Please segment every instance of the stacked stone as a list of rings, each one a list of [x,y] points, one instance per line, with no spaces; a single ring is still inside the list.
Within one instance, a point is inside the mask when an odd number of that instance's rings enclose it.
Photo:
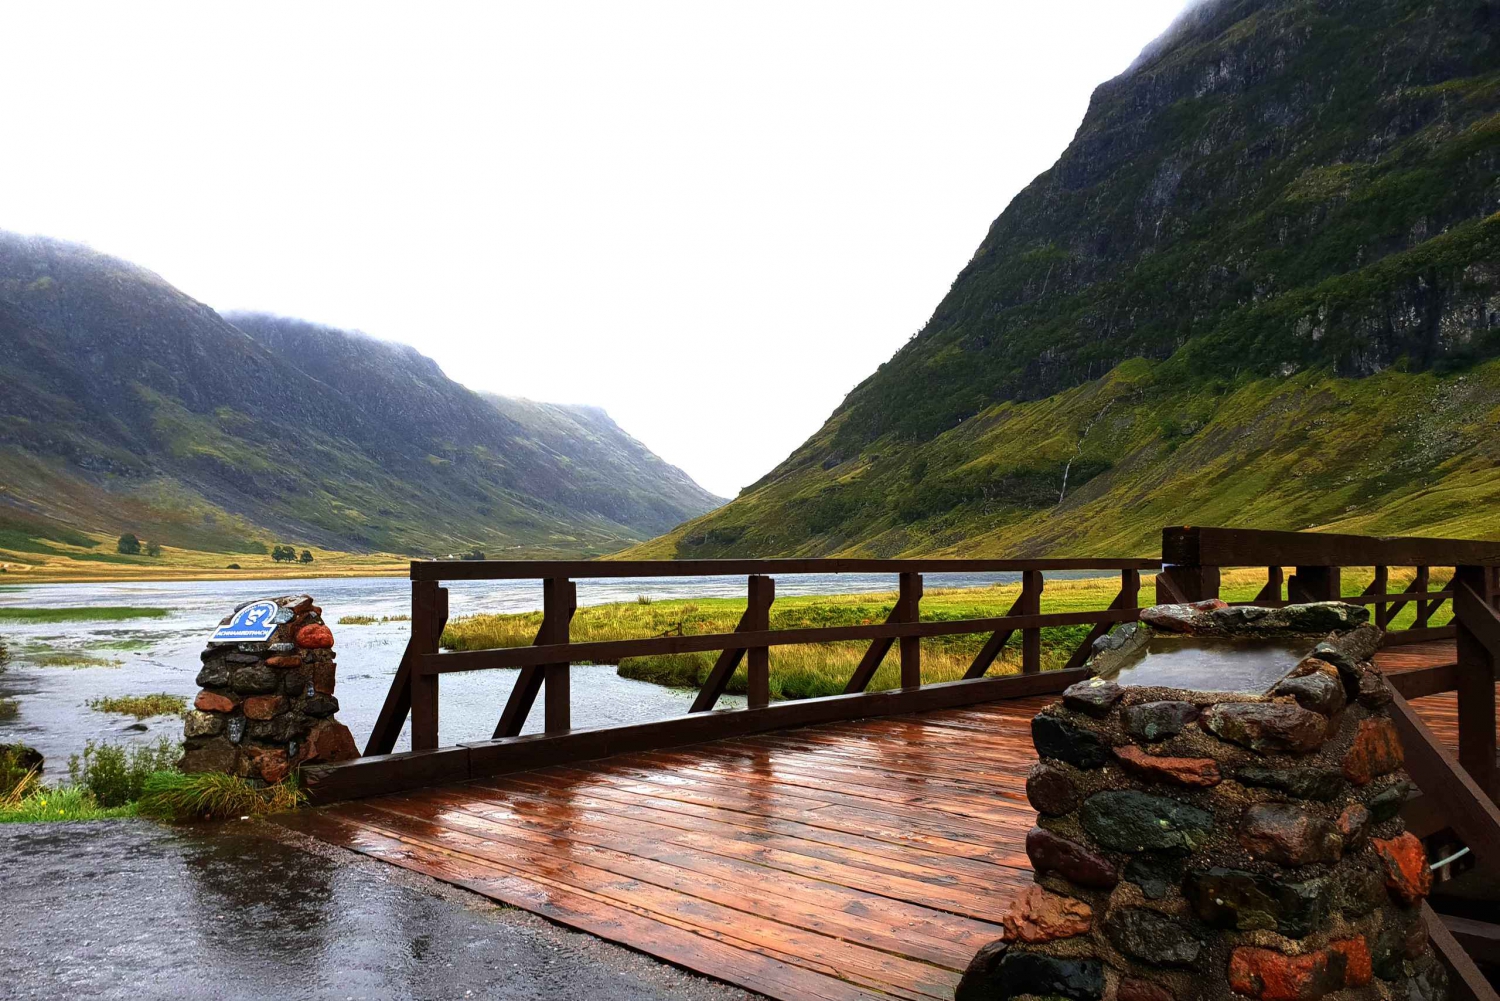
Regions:
[[[1431,883],[1424,847],[1405,827],[1398,813],[1410,790],[1385,682],[1369,661],[1381,637],[1363,609],[1331,602],[1269,610],[1204,603],[1146,609],[1141,627],[1117,632],[1093,660],[1104,665],[1164,632],[1231,637],[1305,636],[1324,640],[1267,696],[1120,686],[1097,677],[1073,686],[1033,720],[1032,734],[1040,759],[1027,778],[1027,795],[1040,816],[1025,842],[1036,878],[1003,921],[1004,938],[982,948],[959,986],[958,1001],[1022,997],[1125,1001],[1250,998],[1262,1001],[1374,998],[1431,1001],[1447,997],[1447,974],[1430,951],[1419,907]]]
[[[201,655],[203,666],[196,680],[202,688],[185,718],[185,754],[178,766],[183,772],[226,772],[260,783],[280,783],[296,767],[307,764],[347,760],[359,756],[351,734],[334,716],[339,707],[334,692],[336,671],[332,632],[322,621],[320,609],[309,595],[276,597],[275,630],[266,641],[208,645]]]

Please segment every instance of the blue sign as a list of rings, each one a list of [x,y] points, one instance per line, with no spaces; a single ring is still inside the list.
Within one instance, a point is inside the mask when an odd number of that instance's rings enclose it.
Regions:
[[[209,643],[261,642],[268,639],[276,629],[276,619],[279,608],[275,601],[261,600],[245,606],[234,613],[229,622],[218,627],[210,638]]]

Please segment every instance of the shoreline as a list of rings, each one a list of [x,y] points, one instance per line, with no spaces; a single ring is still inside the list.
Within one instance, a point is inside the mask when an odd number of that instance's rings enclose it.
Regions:
[[[56,573],[11,570],[0,575],[0,593],[9,586],[130,583],[278,580],[344,579],[362,577],[407,577],[410,565],[403,563],[340,568],[329,570],[310,570],[301,564],[296,568],[255,568],[236,570],[201,568],[173,568],[144,573],[133,572],[115,573],[106,572]]]

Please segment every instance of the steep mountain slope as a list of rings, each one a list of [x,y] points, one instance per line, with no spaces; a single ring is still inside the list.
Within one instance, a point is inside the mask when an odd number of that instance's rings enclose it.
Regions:
[[[268,535],[342,549],[427,553],[479,548],[511,553],[605,552],[712,508],[718,500],[638,445],[616,456],[609,470],[589,465],[605,449],[568,450],[547,421],[528,422],[524,406],[510,415],[446,377],[433,362],[410,348],[309,324],[243,315],[239,327],[142,269],[70,244],[0,235],[0,529],[13,544],[18,537],[62,539],[69,530],[137,530],[172,546],[255,552]]]
[[[631,554],[703,556],[735,553],[1147,551],[1161,523],[1220,521],[1263,526],[1498,531],[1495,428],[1500,372],[1483,360],[1500,352],[1500,5],[1474,0],[1212,0],[1194,9],[1121,76],[1100,86],[1070,148],[1005,209],[920,334],[853,391],[820,431],[737,501]]]

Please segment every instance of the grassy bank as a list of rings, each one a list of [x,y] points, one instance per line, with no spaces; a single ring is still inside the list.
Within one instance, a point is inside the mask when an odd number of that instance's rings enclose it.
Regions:
[[[37,624],[72,622],[118,621],[141,618],[163,618],[172,610],[164,608],[113,606],[94,606],[71,608],[0,608],[0,623]]]
[[[741,598],[640,601],[581,607],[574,616],[570,636],[575,642],[732,632],[746,606]],[[771,647],[770,656],[772,697],[780,699],[840,694],[867,646],[867,642]],[[780,597],[771,608],[772,629],[870,624],[884,621],[897,599],[895,592],[854,595]],[[442,637],[443,646],[453,651],[530,645],[541,622],[541,612],[461,617],[449,623]],[[921,603],[923,622],[1000,616],[1006,613],[1019,594],[1020,584],[976,588],[928,590]],[[627,658],[617,668],[621,676],[676,687],[700,688],[716,657],[714,653]],[[932,637],[922,640],[922,672],[926,683],[960,679],[989,634]],[[1073,612],[1106,608],[1119,589],[1118,577],[1049,581],[1042,599],[1042,612]],[[1089,631],[1088,625],[1042,629],[1043,669],[1060,668]],[[1264,571],[1227,571],[1221,589],[1226,600],[1251,600],[1264,582]],[[872,680],[870,691],[899,686],[899,659],[893,647]],[[993,675],[1017,672],[1020,665],[1019,638],[1014,638],[988,672]],[[1371,572],[1351,569],[1344,573],[1346,594],[1358,594],[1370,580]],[[745,692],[746,681],[743,666],[731,681],[729,692]],[[1392,590],[1404,587],[1411,575],[1392,570]],[[1142,602],[1152,602],[1152,577],[1143,578]],[[1416,612],[1409,607],[1398,620],[1398,626],[1409,623]],[[1446,621],[1446,612],[1433,619],[1435,624]]]

